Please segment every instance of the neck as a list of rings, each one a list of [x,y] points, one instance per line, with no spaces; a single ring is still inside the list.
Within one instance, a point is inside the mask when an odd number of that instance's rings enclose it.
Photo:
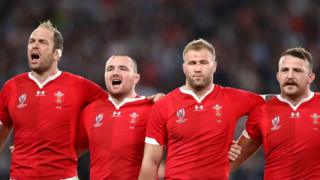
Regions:
[[[136,97],[137,95],[135,91],[132,92],[128,93],[130,94],[110,94],[111,98],[113,99],[114,103],[118,105],[124,101],[126,99],[131,99]]]
[[[202,97],[212,88],[213,84],[211,83],[205,86],[199,87],[192,87],[187,83],[185,86],[186,89],[191,90],[199,97],[201,98]]]
[[[295,106],[300,103],[303,99],[307,98],[310,94],[310,90],[309,90],[302,95],[288,95],[281,93],[281,97],[287,100],[293,105]]]
[[[42,83],[48,79],[48,77],[55,75],[57,73],[58,73],[59,70],[56,67],[56,69],[44,72],[41,72],[31,71],[32,76],[33,76],[41,83]]]

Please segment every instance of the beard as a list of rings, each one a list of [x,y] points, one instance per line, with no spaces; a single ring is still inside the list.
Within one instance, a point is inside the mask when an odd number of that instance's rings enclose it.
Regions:
[[[187,81],[191,88],[192,88],[197,91],[201,91],[202,90],[213,82],[212,77],[210,76],[208,77],[206,77],[201,80],[191,79],[193,78],[187,78]]]
[[[31,64],[30,60],[29,62],[29,66],[30,70],[36,72],[38,74],[42,74],[48,71],[51,67],[53,63],[53,60],[43,59],[38,61],[40,62],[36,64]]]

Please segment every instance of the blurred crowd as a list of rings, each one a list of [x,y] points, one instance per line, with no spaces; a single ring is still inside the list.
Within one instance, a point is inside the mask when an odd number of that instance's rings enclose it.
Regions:
[[[127,54],[137,60],[141,77],[138,93],[149,95],[155,92],[168,92],[184,83],[184,76],[181,69],[182,61],[182,50],[188,41],[202,37],[212,43],[216,49],[216,55],[218,63],[218,69],[215,75],[215,82],[225,86],[231,86],[263,94],[279,92],[278,86],[275,76],[277,69],[277,63],[282,51],[288,48],[300,46],[305,48],[311,52],[315,61],[314,72],[320,75],[320,1],[312,0],[260,0],[256,1],[242,0],[135,0],[62,0],[48,1],[26,0],[1,0],[0,5],[0,77],[0,88],[6,80],[17,74],[28,71],[27,60],[27,41],[32,30],[42,21],[50,19],[62,33],[65,41],[60,69],[78,74],[96,82],[104,88],[104,64],[108,57],[114,54]],[[236,172],[231,179],[242,180],[256,180],[262,178],[263,170],[263,152],[259,153]],[[0,156],[0,179],[8,179],[8,169],[10,158],[7,151]],[[86,179],[88,173],[86,169],[88,157],[83,157],[79,166],[81,178]],[[312,89],[319,92],[319,81],[317,77]],[[238,127],[237,132],[241,131],[243,127]]]

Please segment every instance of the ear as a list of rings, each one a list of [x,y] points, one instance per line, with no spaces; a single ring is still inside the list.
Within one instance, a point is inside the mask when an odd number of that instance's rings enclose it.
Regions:
[[[62,54],[62,50],[60,49],[55,49],[54,54],[54,59],[58,61],[60,61]]]
[[[182,68],[185,75],[186,73],[185,66],[186,66],[185,62],[183,62],[182,64]]]
[[[276,73],[276,78],[278,82],[280,82],[279,79],[279,72]]]
[[[134,84],[137,84],[139,82],[140,78],[140,74],[137,74],[137,72],[134,76]]]
[[[217,61],[214,61],[213,64],[213,75],[216,71],[217,67]]]
[[[315,79],[315,73],[309,73],[308,77],[309,75],[309,83],[311,84]]]

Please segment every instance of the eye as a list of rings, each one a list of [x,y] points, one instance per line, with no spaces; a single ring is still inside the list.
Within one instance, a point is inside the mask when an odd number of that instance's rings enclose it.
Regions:
[[[120,70],[126,71],[130,70],[125,66],[120,66]]]
[[[109,72],[113,70],[115,68],[112,66],[110,66],[106,68],[106,72]]]

